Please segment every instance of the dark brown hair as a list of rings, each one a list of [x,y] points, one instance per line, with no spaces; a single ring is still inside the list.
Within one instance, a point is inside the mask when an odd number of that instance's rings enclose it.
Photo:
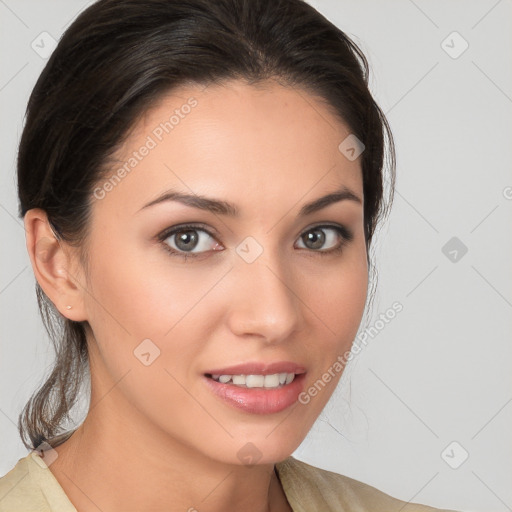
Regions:
[[[361,157],[363,179],[365,236],[368,250],[379,220],[387,214],[393,195],[395,159],[392,135],[386,119],[368,89],[368,64],[362,52],[344,33],[303,0],[100,0],[82,12],[66,31],[46,65],[30,96],[18,156],[18,188],[21,218],[29,209],[40,208],[46,211],[51,226],[57,237],[79,248],[85,247],[94,186],[105,176],[105,165],[143,113],[174,88],[189,84],[210,85],[237,78],[256,85],[269,78],[310,93],[322,100],[366,147]],[[87,375],[88,363],[85,323],[64,319],[36,282],[36,291],[42,318],[56,352],[55,364],[45,383],[31,398],[20,414],[18,425],[22,440],[27,448],[34,449],[59,433],[74,404]],[[386,189],[384,171],[386,162],[389,166],[389,179]]]

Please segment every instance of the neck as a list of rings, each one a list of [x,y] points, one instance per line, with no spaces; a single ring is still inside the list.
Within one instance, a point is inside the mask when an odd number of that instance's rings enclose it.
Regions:
[[[272,464],[250,466],[227,464],[210,458],[177,441],[155,427],[127,415],[113,415],[105,399],[92,409],[84,422],[67,441],[56,447],[58,457],[50,468],[76,509],[82,512],[105,510],[116,512],[129,510],[179,512],[221,512],[243,510],[249,512],[278,512],[291,510]]]

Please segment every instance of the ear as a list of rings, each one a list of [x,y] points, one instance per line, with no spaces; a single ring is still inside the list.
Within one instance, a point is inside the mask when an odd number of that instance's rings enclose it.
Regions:
[[[65,242],[57,237],[50,225],[45,211],[38,208],[27,211],[24,217],[24,223],[26,235],[26,245],[36,280],[44,292],[63,316],[74,321],[82,321],[87,320],[83,297],[85,288],[80,284],[81,274],[81,269],[76,251]]]

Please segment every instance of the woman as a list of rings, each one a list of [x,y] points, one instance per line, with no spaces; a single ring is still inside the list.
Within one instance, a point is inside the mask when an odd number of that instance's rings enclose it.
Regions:
[[[41,311],[58,350],[51,377],[26,406],[20,418],[20,434],[30,453],[0,480],[0,511],[227,511],[430,510],[427,506],[408,504],[358,481],[308,465],[291,457],[323,409],[338,383],[367,303],[372,235],[391,202],[383,187],[386,141],[393,185],[394,148],[387,121],[367,89],[367,61],[350,39],[302,0],[101,0],[84,11],[65,33],[39,79],[30,98],[18,159],[19,198]],[[88,371],[90,375],[90,407],[80,427],[62,434],[63,424],[80,395]]]

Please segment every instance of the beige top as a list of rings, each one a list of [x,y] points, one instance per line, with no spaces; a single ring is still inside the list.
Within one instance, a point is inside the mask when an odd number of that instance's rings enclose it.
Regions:
[[[315,467],[290,456],[276,465],[276,470],[289,503],[294,512],[421,512],[448,512],[422,505],[412,504],[393,498],[371,486],[342,475]],[[78,512],[55,477],[35,450],[19,460],[13,469],[0,479],[0,512]]]

